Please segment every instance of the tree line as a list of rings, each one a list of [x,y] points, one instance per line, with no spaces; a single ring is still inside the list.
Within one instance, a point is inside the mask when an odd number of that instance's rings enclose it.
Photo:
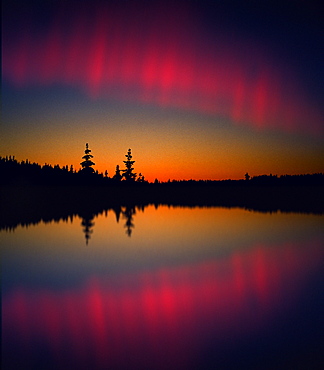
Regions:
[[[47,164],[42,165],[28,160],[18,161],[12,156],[0,157],[0,185],[64,185],[95,184],[101,185],[136,184],[149,184],[142,173],[136,174],[134,167],[134,162],[131,149],[128,149],[124,162],[124,169],[120,169],[118,164],[113,177],[108,177],[108,170],[101,174],[93,168],[95,164],[87,142],[82,159],[81,167],[78,171],[73,168],[73,165],[67,165],[63,166]],[[163,187],[169,184],[176,186],[182,186],[201,185],[205,186],[212,185],[222,186],[241,185],[245,186],[260,185],[268,185],[272,186],[281,185],[324,185],[324,173],[292,175],[261,175],[252,177],[246,172],[243,179],[239,180],[170,180],[162,182],[155,178],[154,184]]]
[[[126,160],[124,161],[125,169],[121,169],[117,164],[114,175],[111,177],[108,176],[108,171],[106,169],[105,173],[100,173],[92,167],[96,164],[92,161],[93,156],[87,142],[81,164],[81,169],[77,170],[71,165],[64,166],[47,164],[41,165],[35,162],[30,162],[28,159],[20,161],[16,160],[15,156],[0,157],[0,184],[5,185],[11,185],[15,184],[26,185],[50,185],[69,184],[73,185],[82,184],[105,184],[132,183],[148,183],[142,173],[136,174],[133,166],[135,162],[132,158],[131,148],[126,155]]]

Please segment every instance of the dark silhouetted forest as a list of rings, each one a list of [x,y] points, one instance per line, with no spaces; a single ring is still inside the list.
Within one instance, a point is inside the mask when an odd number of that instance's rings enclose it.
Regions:
[[[130,148],[126,156],[128,161],[124,161],[126,169],[121,170],[117,164],[116,171],[112,177],[108,177],[108,172],[103,173],[99,173],[92,168],[93,162],[89,160],[92,156],[88,153],[83,158],[88,157],[81,163],[83,168],[77,172],[72,166],[67,166],[51,165],[46,163],[43,165],[27,160],[18,162],[14,156],[4,157],[0,157],[0,185],[21,186],[34,186],[38,185],[43,186],[64,185],[89,185],[116,186],[122,183],[143,184],[148,184],[141,172],[138,176],[134,171],[131,152]],[[266,185],[264,186],[301,185],[324,185],[324,173],[293,175],[262,175],[251,177],[246,173],[243,180],[169,180],[165,182],[160,182],[157,177],[152,184],[157,185],[164,189],[171,184],[174,186],[228,186],[245,186]],[[86,152],[92,152],[87,147]]]

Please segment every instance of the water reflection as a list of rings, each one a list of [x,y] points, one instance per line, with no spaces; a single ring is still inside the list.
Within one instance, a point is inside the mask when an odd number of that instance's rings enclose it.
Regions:
[[[116,205],[108,207],[86,206],[81,206],[77,212],[74,212],[66,210],[63,212],[53,209],[48,211],[50,215],[53,210],[55,211],[52,216],[38,216],[36,217],[23,215],[20,221],[19,214],[15,215],[15,221],[10,221],[5,219],[0,221],[0,231],[14,231],[18,227],[26,227],[38,225],[40,223],[49,224],[53,223],[66,222],[74,223],[75,218],[81,217],[81,224],[87,246],[94,231],[94,219],[103,214],[107,217],[109,213],[113,212],[117,223],[118,224],[121,218],[125,221],[124,226],[126,235],[130,237],[132,236],[133,230],[135,228],[134,217],[139,211],[143,212],[148,209],[154,207],[156,210],[161,209],[180,209],[226,209],[231,210],[239,209],[248,211],[250,213],[274,215],[290,214],[287,212],[283,212],[270,210],[266,211],[256,211],[253,209],[242,208],[214,207],[209,205],[193,206],[172,205],[170,204],[165,205],[157,203],[155,204],[127,204],[121,205]],[[323,214],[316,214],[309,213],[310,216],[318,215],[318,216]],[[292,214],[303,214],[301,213],[291,213]]]
[[[40,225],[27,229],[21,228],[6,236],[3,257],[2,335],[3,339],[3,369],[213,369],[262,369],[317,368],[322,359],[323,259],[323,234],[320,228],[324,217],[293,215],[258,215],[244,210],[168,208],[122,206],[108,209],[99,217],[94,213],[80,213],[83,233],[87,242],[96,227],[95,237],[91,238],[91,248],[86,248],[79,222]],[[135,216],[137,228],[133,234]]]
[[[130,237],[131,237],[132,231],[133,228],[135,227],[133,221],[133,217],[136,213],[135,207],[128,206],[122,211],[123,217],[126,221],[124,226],[126,229],[126,234]]]
[[[120,207],[115,207],[110,210],[115,213],[116,221],[118,224],[120,219],[120,214],[125,221],[124,227],[126,228],[126,233],[128,237],[131,237],[133,229],[135,226],[133,222],[134,220],[134,216],[136,213],[136,206],[127,206],[123,207],[119,206]],[[83,212],[79,215],[82,219],[81,225],[83,229],[82,228],[86,241],[86,245],[88,245],[89,241],[94,230],[93,229],[95,224],[93,221],[97,215],[90,212]],[[107,208],[104,212],[106,218],[108,215],[108,209]],[[140,208],[144,211],[144,206]]]
[[[304,349],[311,347],[316,351],[320,337],[320,329],[316,327],[320,320],[320,304],[311,310],[301,302],[306,290],[306,299],[311,296],[307,291],[312,280],[312,272],[320,267],[320,259],[323,255],[320,244],[311,243],[307,245],[296,245],[286,244],[270,249],[263,245],[255,246],[248,251],[236,252],[226,258],[172,268],[165,268],[133,274],[126,274],[113,278],[91,276],[81,285],[75,288],[58,291],[46,289],[39,290],[17,289],[5,298],[3,305],[3,320],[4,350],[8,361],[18,364],[29,364],[32,369],[42,368],[42,361],[48,361],[52,368],[63,369],[70,360],[75,368],[90,369],[120,368],[141,369],[185,369],[206,368],[217,363],[226,368],[237,365],[241,368],[256,366],[267,369],[267,364],[254,356],[265,356],[274,365],[294,359],[294,347],[303,343]],[[284,341],[291,341],[287,353],[281,353],[279,358],[271,357],[274,346],[281,350],[286,349]],[[305,327],[298,322],[302,318],[312,327]],[[42,357],[41,352],[46,351],[46,358]],[[293,332],[290,327],[297,325]],[[245,352],[240,354],[241,346]],[[231,358],[231,353],[238,357]],[[304,337],[296,338],[296,334]]]
[[[92,232],[93,234],[93,228],[95,224],[93,221],[93,220],[95,216],[93,213],[89,212],[85,212],[79,216],[83,217],[82,218],[82,220],[81,224],[83,228],[84,236],[85,234],[86,245],[88,245],[89,240],[91,237]]]

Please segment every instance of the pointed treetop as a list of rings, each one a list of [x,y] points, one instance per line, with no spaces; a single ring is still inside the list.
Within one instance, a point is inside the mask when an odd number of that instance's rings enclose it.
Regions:
[[[81,158],[85,160],[79,164],[82,166],[82,171],[86,173],[91,173],[95,172],[93,168],[91,167],[96,164],[90,160],[93,158],[93,155],[89,154],[91,151],[88,146],[88,143],[86,143],[85,155]]]
[[[91,151],[89,148],[88,143],[86,143],[86,145],[85,154],[89,154]]]
[[[129,147],[127,154],[124,156],[129,160],[131,160],[132,156],[131,154],[131,150]]]

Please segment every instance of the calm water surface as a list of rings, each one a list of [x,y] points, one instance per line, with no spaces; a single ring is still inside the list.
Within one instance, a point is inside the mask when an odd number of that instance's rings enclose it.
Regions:
[[[264,369],[311,369],[320,368],[323,345],[323,279],[324,251],[323,216],[279,213],[274,214],[258,213],[240,209],[210,208],[182,208],[148,206],[144,208],[125,207],[107,211],[95,216],[88,214],[50,223],[18,227],[13,231],[1,231],[0,238],[2,250],[2,369]]]

